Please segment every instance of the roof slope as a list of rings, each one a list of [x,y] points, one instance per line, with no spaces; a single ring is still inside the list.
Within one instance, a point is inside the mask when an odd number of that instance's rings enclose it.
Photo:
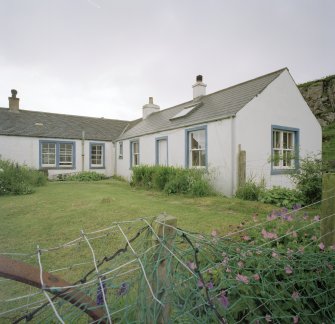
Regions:
[[[133,127],[127,130],[119,138],[119,140],[130,138],[162,131],[172,129],[183,127],[225,118],[235,115],[242,108],[257,95],[261,93],[264,89],[286,69],[285,68],[262,76],[239,84],[219,91],[202,97],[197,107],[188,114],[180,118],[171,119],[186,107],[196,103],[192,100],[176,106],[157,112],[153,113],[145,119],[139,122]]]
[[[81,139],[83,130],[85,133],[85,139],[94,140],[100,140],[113,141],[121,134],[129,123],[128,121],[86,117],[33,111],[21,110],[18,113],[12,112],[7,108],[0,108],[0,135],[22,136],[35,137],[59,138],[72,139]]]

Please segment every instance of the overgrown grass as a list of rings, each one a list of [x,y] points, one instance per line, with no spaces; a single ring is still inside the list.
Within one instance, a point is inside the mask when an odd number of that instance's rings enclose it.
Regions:
[[[210,182],[209,174],[206,170],[200,169],[188,169],[164,166],[152,166],[142,165],[133,168],[131,183],[134,186],[163,191],[168,194],[185,194],[193,196],[208,196],[214,194],[214,190]]]
[[[251,221],[254,213],[258,213],[260,218],[264,217],[273,210],[272,206],[257,202],[251,202],[217,196],[195,198],[176,195],[167,195],[161,192],[132,188],[125,182],[110,179],[97,182],[52,182],[43,187],[37,189],[35,194],[30,196],[8,196],[0,197],[1,226],[0,231],[0,251],[5,252],[31,251],[36,249],[36,244],[49,247],[74,238],[78,236],[81,229],[89,231],[110,226],[112,222],[144,217],[156,216],[163,212],[177,217],[179,227],[191,231],[209,233],[215,228],[222,234],[230,231],[241,223]]]
[[[47,180],[46,175],[42,172],[28,167],[23,165],[23,166],[8,160],[0,160],[0,196],[3,195],[13,194],[14,195],[22,195],[29,194],[33,192],[35,187],[41,186],[46,184]]]

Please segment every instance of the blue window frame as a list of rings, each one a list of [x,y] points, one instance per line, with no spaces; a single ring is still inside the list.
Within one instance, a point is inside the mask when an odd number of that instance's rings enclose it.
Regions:
[[[105,168],[105,144],[103,143],[99,143],[91,142],[90,145],[90,152],[89,156],[90,162],[90,169],[101,169]]]
[[[277,125],[271,125],[271,174],[285,174],[290,173],[293,171],[298,170],[299,166],[299,128],[286,127]]]
[[[159,137],[155,139],[155,157],[156,165],[167,166],[168,166],[168,137],[166,136],[162,137]]]
[[[57,141],[39,140],[39,160],[40,168],[55,169],[75,169],[75,142],[71,141]]]
[[[186,140],[185,146],[186,150],[185,155],[185,166],[189,168],[207,168],[208,162],[207,155],[208,157],[207,140],[207,125],[201,126],[185,130],[185,142]]]
[[[132,168],[140,164],[140,149],[139,140],[133,140],[131,141],[130,142],[130,168]]]

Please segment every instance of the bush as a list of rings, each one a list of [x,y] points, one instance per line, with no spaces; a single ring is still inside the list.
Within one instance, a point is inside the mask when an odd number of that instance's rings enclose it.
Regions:
[[[298,191],[302,194],[304,204],[310,204],[321,200],[322,192],[322,173],[327,170],[327,166],[322,163],[322,161],[314,156],[308,156],[305,158],[300,160],[300,168],[297,173],[293,173],[289,176],[295,184]]]
[[[29,194],[34,192],[34,187],[45,185],[47,181],[47,177],[43,172],[30,168],[26,166],[21,166],[17,163],[11,161],[5,160],[0,160],[0,195],[12,194],[17,195]]]
[[[85,172],[81,172],[74,174],[66,176],[62,176],[62,180],[71,181],[97,181],[101,180],[106,179],[106,176],[103,174],[95,172],[83,171]]]
[[[189,194],[193,196],[206,196],[214,193],[214,191],[211,185],[206,171],[197,169],[187,169],[162,166],[147,166],[143,165],[133,168],[133,171],[131,181],[131,185],[141,187],[148,189],[155,189],[161,191],[163,191],[168,194]]]
[[[296,190],[280,187],[276,187],[276,186],[271,189],[263,190],[260,195],[259,199],[261,202],[275,205],[279,207],[293,208],[293,206],[298,205],[302,205],[303,201],[303,198],[300,192]]]
[[[236,197],[244,200],[255,201],[259,200],[260,193],[261,193],[264,188],[264,184],[257,184],[252,180],[248,180],[244,185],[239,187],[235,195]]]

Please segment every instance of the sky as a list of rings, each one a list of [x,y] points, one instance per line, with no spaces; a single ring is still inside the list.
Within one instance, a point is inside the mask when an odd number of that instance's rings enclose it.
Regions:
[[[335,0],[230,0],[72,0],[0,0],[0,107],[7,107],[11,89],[17,89],[21,109],[67,114],[128,120],[142,117],[142,106],[148,102],[148,97],[154,97],[154,103],[164,109],[192,99],[192,88],[197,74],[202,74],[207,85],[207,93],[211,93],[244,81],[287,67],[296,82],[300,83],[335,74]]]

